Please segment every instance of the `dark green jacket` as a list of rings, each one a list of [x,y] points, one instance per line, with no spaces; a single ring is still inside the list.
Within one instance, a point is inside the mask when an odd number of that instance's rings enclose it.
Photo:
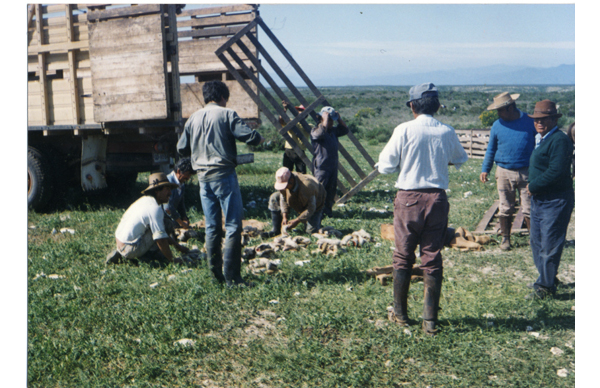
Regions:
[[[573,152],[573,144],[566,134],[559,130],[557,130],[541,142],[539,146],[533,151],[530,159],[529,172],[529,191],[534,195],[550,194],[573,190],[573,182],[571,174],[571,163]]]

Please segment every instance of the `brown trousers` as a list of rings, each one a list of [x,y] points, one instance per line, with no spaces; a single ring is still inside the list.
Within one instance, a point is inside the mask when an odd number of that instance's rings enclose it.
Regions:
[[[408,270],[412,268],[416,257],[415,252],[417,245],[420,245],[421,268],[423,272],[432,275],[437,272],[443,270],[441,250],[443,249],[448,220],[449,206],[445,189],[422,189],[420,190],[399,190],[396,196],[394,204],[394,223],[395,249],[393,255],[393,268],[397,270],[402,269]]]

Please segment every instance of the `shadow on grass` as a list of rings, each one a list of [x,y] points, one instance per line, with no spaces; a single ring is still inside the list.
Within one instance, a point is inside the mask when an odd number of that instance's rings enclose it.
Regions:
[[[132,189],[124,190],[119,187],[108,188],[86,193],[79,187],[70,186],[62,188],[54,195],[50,204],[40,213],[47,214],[71,210],[97,211],[107,208],[120,209],[125,210],[134,202],[142,196],[141,191],[145,189],[147,185],[140,182],[136,182]]]
[[[484,330],[507,329],[517,332],[527,332],[527,328],[531,327],[534,331],[538,331],[542,329],[552,329],[575,330],[575,317],[572,315],[557,315],[547,314],[542,311],[540,311],[535,319],[512,318],[500,319],[495,318],[493,319],[467,317],[459,319],[440,319],[439,324],[443,331],[455,333],[467,333],[479,328]],[[414,324],[420,322],[410,322]]]

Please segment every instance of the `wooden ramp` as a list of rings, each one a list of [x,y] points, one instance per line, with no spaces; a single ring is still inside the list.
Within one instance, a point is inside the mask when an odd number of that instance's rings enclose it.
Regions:
[[[214,52],[234,77],[291,146],[309,168],[313,170],[311,160],[292,137],[290,133],[294,134],[310,154],[315,155],[309,139],[296,127],[299,123],[306,133],[310,133],[311,128],[306,120],[309,115],[318,122],[317,109],[330,104],[303,71],[258,15],[254,20],[243,28]],[[343,194],[336,203],[344,203],[379,174],[375,167],[375,162],[352,133],[347,133],[349,139],[365,160],[370,169],[364,171],[343,145],[339,144],[340,161],[338,168],[339,172],[337,185]],[[286,95],[267,71],[255,53],[246,46],[248,40],[273,70],[293,95],[306,109],[300,114],[295,108]],[[258,41],[256,36],[259,26],[279,51],[288,63],[281,67]],[[294,69],[315,96],[314,100],[310,101],[302,95],[286,74]],[[282,107],[283,99],[288,103],[288,110],[293,116],[289,117]],[[263,85],[253,68],[257,70],[268,85]],[[280,115],[287,124],[282,127],[278,121]],[[350,167],[350,172],[342,165],[344,159]],[[243,53],[245,62],[238,54]],[[247,65],[249,59],[251,67]]]
[[[473,233],[482,234],[496,234],[500,233],[500,225],[496,215],[499,207],[499,202],[497,199],[484,215]],[[511,229],[511,234],[528,232],[524,225],[524,216],[519,206],[516,216],[514,217]]]

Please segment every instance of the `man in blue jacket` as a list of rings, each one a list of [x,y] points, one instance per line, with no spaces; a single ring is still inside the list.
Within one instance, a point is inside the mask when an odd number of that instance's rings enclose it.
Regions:
[[[493,103],[486,110],[497,110],[499,118],[493,123],[490,133],[490,137],[480,176],[481,182],[486,183],[494,161],[497,166],[495,175],[499,197],[499,205],[498,216],[500,224],[502,237],[500,248],[504,250],[510,250],[510,238],[512,222],[512,217],[515,211],[516,193],[519,192],[520,203],[527,229],[529,229],[530,221],[530,199],[525,190],[528,182],[528,176],[529,160],[535,145],[535,137],[536,133],[532,119],[526,114],[517,109],[515,101],[521,95],[504,92],[494,97]]]

